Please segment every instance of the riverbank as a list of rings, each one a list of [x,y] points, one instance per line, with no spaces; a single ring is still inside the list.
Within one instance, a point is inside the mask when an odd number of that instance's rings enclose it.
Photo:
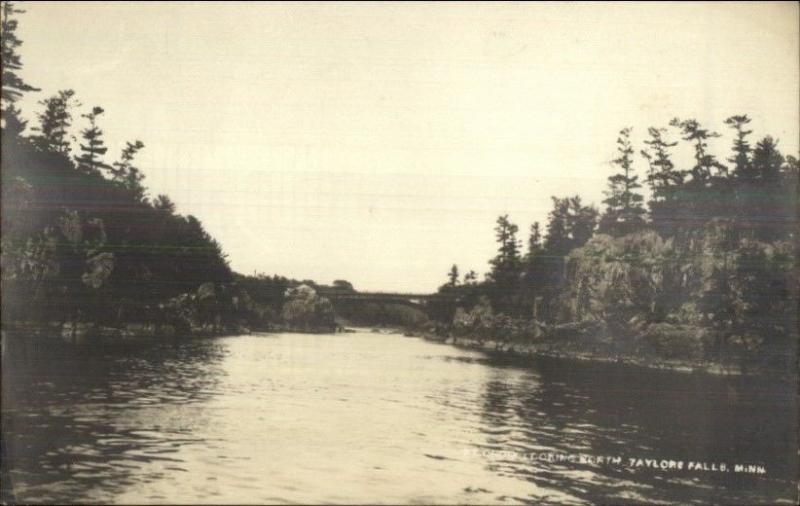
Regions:
[[[395,333],[410,337],[418,337],[426,340],[449,345],[464,349],[477,350],[493,356],[505,356],[523,361],[539,357],[566,361],[616,364],[654,370],[669,371],[687,374],[706,374],[718,376],[786,376],[790,371],[764,368],[755,366],[743,368],[740,363],[704,360],[668,359],[655,356],[642,356],[629,353],[615,353],[601,347],[589,348],[568,339],[560,340],[545,338],[534,341],[500,341],[489,339],[481,339],[470,336],[455,336],[450,333],[443,335],[428,331],[394,329]]]
[[[134,322],[111,326],[88,322],[67,323],[49,322],[17,322],[3,325],[2,336],[4,341],[9,338],[30,338],[76,346],[121,346],[147,344],[165,340],[216,337],[237,334],[249,334],[251,330],[242,326],[203,325],[184,328],[178,328],[174,325],[149,322]]]
[[[4,340],[10,337],[27,337],[39,340],[56,341],[67,345],[84,346],[119,346],[147,344],[165,340],[173,340],[218,337],[257,333],[271,334],[278,333],[319,334],[346,332],[344,327],[300,327],[278,323],[259,326],[251,328],[243,325],[220,325],[212,324],[183,326],[179,327],[171,324],[148,322],[131,322],[112,326],[89,322],[13,322],[3,325],[2,336]]]

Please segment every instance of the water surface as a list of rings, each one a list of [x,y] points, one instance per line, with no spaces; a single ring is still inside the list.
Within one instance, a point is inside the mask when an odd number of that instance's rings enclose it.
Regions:
[[[3,429],[7,455],[4,485],[10,481],[17,502],[164,503],[529,503],[547,501],[572,504],[592,502],[753,503],[792,502],[796,443],[792,419],[796,404],[788,386],[597,365],[550,361],[521,363],[414,338],[361,332],[335,335],[250,335],[169,343],[140,349],[90,350],[44,349],[31,345],[8,350],[3,363]],[[762,465],[767,474],[653,469],[628,466],[628,458]],[[555,456],[620,457],[622,464],[592,461],[547,461]]]

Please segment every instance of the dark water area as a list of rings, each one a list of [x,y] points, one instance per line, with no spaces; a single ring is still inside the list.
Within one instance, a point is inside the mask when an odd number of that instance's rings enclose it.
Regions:
[[[754,504],[795,503],[797,467],[795,387],[775,381],[662,372],[612,365],[543,360],[525,363],[414,338],[363,332],[325,335],[274,334],[202,339],[126,349],[75,349],[50,345],[8,343],[3,358],[3,497],[25,503],[79,502],[84,503],[527,503],[677,503]]]

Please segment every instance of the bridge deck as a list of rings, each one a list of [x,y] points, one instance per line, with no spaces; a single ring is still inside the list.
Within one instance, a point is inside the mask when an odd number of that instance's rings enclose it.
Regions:
[[[427,301],[436,298],[442,298],[443,294],[434,293],[430,294],[401,293],[383,292],[352,292],[332,290],[319,290],[319,294],[332,300],[362,300],[385,301]]]

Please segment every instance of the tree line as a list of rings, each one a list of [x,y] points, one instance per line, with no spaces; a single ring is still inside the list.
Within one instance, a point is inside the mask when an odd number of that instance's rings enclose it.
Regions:
[[[720,134],[691,119],[674,119],[665,127],[650,127],[638,153],[631,140],[632,128],[620,129],[602,210],[584,203],[579,195],[553,198],[544,233],[538,221],[531,226],[524,250],[517,227],[506,214],[496,219],[497,255],[489,261],[491,269],[479,283],[472,270],[460,280],[457,265],[453,265],[438,292],[444,296],[435,309],[436,317],[457,331],[502,340],[506,339],[588,335],[608,350],[707,360],[736,357],[741,363],[789,364],[796,350],[797,269],[796,264],[798,173],[798,158],[781,154],[776,140],[769,135],[753,142],[748,115],[733,115],[724,122],[735,134],[729,157],[720,161],[709,146]],[[692,165],[679,168],[673,153],[682,143],[692,150]],[[636,174],[639,163],[645,166],[645,174]],[[646,202],[643,185],[650,189]]]
[[[234,274],[221,247],[195,216],[179,214],[167,195],[150,196],[136,158],[146,145],[139,139],[128,140],[116,156],[109,152],[102,126],[105,109],[96,105],[84,108],[74,89],[60,90],[38,102],[39,108],[31,125],[24,120],[17,104],[26,93],[42,91],[21,78],[22,61],[18,50],[22,43],[16,35],[19,10],[11,1],[2,3],[2,149],[2,258],[3,322],[45,322],[58,325],[85,322],[116,328],[130,322],[153,322],[171,325],[181,331],[204,327],[218,331],[243,324],[259,327],[282,322],[305,328],[321,322],[332,327],[332,315],[325,303],[298,286],[315,284],[276,276]]]

